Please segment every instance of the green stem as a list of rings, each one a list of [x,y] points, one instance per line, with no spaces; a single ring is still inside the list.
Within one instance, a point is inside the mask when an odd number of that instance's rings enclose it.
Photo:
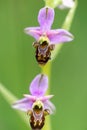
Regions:
[[[51,74],[51,66],[52,62],[48,62],[45,66],[42,67],[42,73],[47,75],[48,77],[49,82],[50,84],[50,80],[51,76],[50,78]],[[50,126],[51,122],[50,117],[48,115],[46,118],[46,122],[47,122],[44,126],[43,130],[51,130],[51,124]],[[46,95],[49,95],[50,91],[50,89],[48,89],[46,93]],[[47,85],[50,86],[50,85],[51,84]],[[49,86],[48,88],[50,88]]]
[[[41,70],[43,74],[46,74],[50,80],[51,70],[50,72],[51,68],[51,62],[49,62],[44,66],[42,66],[42,70]]]
[[[11,92],[6,89],[6,87],[4,87],[1,83],[0,85],[0,92],[6,101],[7,101],[10,106],[16,101],[18,100]],[[29,123],[27,119],[26,120],[26,116],[25,113],[15,110],[21,118],[26,124],[29,128]]]

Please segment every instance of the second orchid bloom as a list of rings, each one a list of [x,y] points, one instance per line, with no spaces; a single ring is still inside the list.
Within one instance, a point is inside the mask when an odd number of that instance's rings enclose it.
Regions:
[[[35,54],[37,62],[42,65],[46,64],[47,63],[50,58],[51,60],[51,51],[54,50],[54,46],[57,44],[58,44],[71,41],[73,40],[73,35],[71,33],[64,29],[56,29],[52,30],[51,27],[53,23],[54,19],[54,15],[55,15],[54,9],[47,7],[43,7],[45,8],[40,9],[38,16],[38,21],[40,26],[38,27],[29,27],[25,28],[25,33],[34,37],[35,39],[35,41],[33,45],[36,49],[36,54]]]
[[[31,128],[34,129],[40,129],[44,126],[45,120],[45,116],[51,114],[53,114],[55,110],[55,107],[49,99],[53,97],[53,95],[51,95],[45,96],[46,91],[48,87],[48,80],[47,76],[43,75],[44,74],[40,74],[38,75],[37,75],[31,83],[29,88],[30,92],[31,95],[27,94],[24,94],[24,98],[14,103],[12,107],[16,109],[18,109],[24,111],[28,113],[30,117],[30,120],[29,120]]]

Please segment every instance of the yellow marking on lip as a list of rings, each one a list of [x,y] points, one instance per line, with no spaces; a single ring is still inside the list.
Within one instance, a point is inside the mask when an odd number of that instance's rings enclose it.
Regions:
[[[43,107],[43,103],[39,100],[36,100],[36,102],[34,102],[32,107],[33,109],[36,105],[40,108]]]
[[[38,41],[41,45],[44,41],[47,41],[48,44],[50,42],[47,36],[45,35],[47,34],[42,34],[44,35],[40,37]]]

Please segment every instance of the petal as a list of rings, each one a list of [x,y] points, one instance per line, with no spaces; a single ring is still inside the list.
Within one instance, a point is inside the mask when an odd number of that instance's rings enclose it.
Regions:
[[[51,43],[52,44],[56,44],[64,42],[68,42],[73,40],[73,35],[71,33],[66,30],[62,29],[58,29],[56,30],[52,30],[47,33],[47,37],[48,37]]]
[[[46,30],[50,30],[52,24],[54,20],[54,9],[46,7],[45,7],[41,9],[40,10],[38,16],[38,21],[40,25],[41,29],[41,30],[46,31]]]
[[[54,95],[47,95],[49,96],[44,96],[39,98],[39,100],[41,100],[43,102],[52,98]]]
[[[23,98],[23,99],[17,101],[11,106],[15,109],[17,109],[27,112],[27,111],[32,109],[32,106],[33,102],[27,98]]]
[[[32,101],[33,102],[37,101],[36,100],[36,96],[33,96],[28,94],[24,94],[24,98],[25,97]]]
[[[75,0],[62,0],[60,4],[58,6],[59,9],[63,9],[72,8],[73,7],[75,2],[73,1]]]
[[[50,112],[50,114],[53,114],[54,113],[56,109],[54,105],[51,101],[48,100],[44,102],[44,109],[48,109]]]
[[[63,2],[63,6],[66,8],[72,8],[74,5],[74,1],[72,0],[62,0]]]
[[[24,29],[24,32],[29,35],[30,35],[36,39],[37,41],[41,35],[40,27],[28,27]]]
[[[35,96],[39,97],[44,95],[48,87],[48,80],[47,76],[43,75],[44,74],[40,74],[36,76],[30,85],[30,93],[34,96]]]

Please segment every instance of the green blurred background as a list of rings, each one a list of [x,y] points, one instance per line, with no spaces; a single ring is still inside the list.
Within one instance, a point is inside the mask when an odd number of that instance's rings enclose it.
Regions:
[[[52,100],[56,107],[56,113],[51,117],[52,125],[52,130],[87,130],[87,58],[87,42],[86,38],[87,32],[87,18],[86,14],[87,10],[87,0],[79,0],[79,4],[73,21],[72,26],[70,31],[74,34],[75,38],[72,42],[65,44],[62,48],[59,54],[54,61],[52,67],[51,86],[51,93],[55,95]],[[11,92],[19,98],[22,98],[24,93],[28,93],[28,88],[29,84],[36,75],[41,72],[39,68],[34,56],[34,49],[32,46],[33,38],[27,35],[23,31],[25,27],[32,26],[38,26],[37,17],[39,9],[44,6],[44,2],[41,0],[0,0],[0,82],[4,84]],[[11,108],[0,94],[0,130],[29,130],[18,115],[15,110]],[[62,24],[67,13],[67,11],[60,11],[56,8],[55,10],[56,14],[54,23],[52,28],[60,28]]]

